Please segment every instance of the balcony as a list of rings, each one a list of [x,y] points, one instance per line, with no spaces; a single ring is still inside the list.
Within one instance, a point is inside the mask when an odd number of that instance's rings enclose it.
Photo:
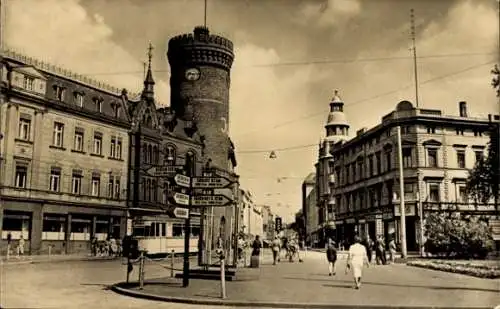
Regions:
[[[418,196],[417,193],[409,192],[408,192],[404,194],[405,203],[406,202],[414,202],[418,200]],[[397,193],[395,193],[392,201],[394,205],[395,204],[399,204],[400,201],[399,196]]]

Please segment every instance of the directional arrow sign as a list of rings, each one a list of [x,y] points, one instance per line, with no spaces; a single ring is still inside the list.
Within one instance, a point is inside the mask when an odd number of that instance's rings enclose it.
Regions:
[[[193,178],[193,188],[224,188],[232,184],[232,182],[226,178],[222,177],[195,177],[197,178]]]
[[[159,177],[166,177],[170,176],[170,177],[174,176],[177,172],[178,170],[183,169],[183,165],[168,165],[166,166],[158,166],[156,169],[156,176]]]
[[[179,193],[176,192],[173,197],[175,202],[178,204],[183,205],[189,205],[189,195],[185,194]]]
[[[220,189],[214,189],[213,192],[216,195],[223,195],[231,200],[234,200],[234,194],[232,189],[230,188],[224,188]]]
[[[173,212],[175,216],[175,217],[179,218],[183,218],[187,219],[189,216],[189,209],[185,208],[175,208]]]
[[[174,179],[177,185],[184,187],[189,187],[190,185],[190,177],[180,174],[176,174],[178,175],[175,175]]]
[[[230,200],[230,199],[223,195],[201,195],[199,196],[193,196],[192,199],[192,206],[196,207],[207,206],[225,206],[233,201]]]

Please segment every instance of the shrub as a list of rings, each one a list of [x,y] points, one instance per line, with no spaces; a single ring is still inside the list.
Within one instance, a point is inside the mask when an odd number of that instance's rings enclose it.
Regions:
[[[489,227],[485,222],[480,220],[476,217],[465,218],[460,216],[460,214],[455,214],[449,215],[441,213],[434,213],[427,216],[425,225],[426,231],[425,235],[427,239],[425,245],[426,251],[434,255],[458,258],[479,258],[484,259],[494,248],[494,244]]]

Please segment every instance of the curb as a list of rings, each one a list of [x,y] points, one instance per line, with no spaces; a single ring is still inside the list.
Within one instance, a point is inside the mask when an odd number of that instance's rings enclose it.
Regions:
[[[422,306],[402,306],[380,305],[350,305],[344,304],[340,305],[321,303],[297,303],[275,302],[263,302],[255,301],[233,300],[211,299],[165,296],[147,293],[129,289],[128,287],[138,286],[138,283],[132,283],[120,282],[110,286],[110,289],[115,292],[122,295],[149,300],[175,303],[179,303],[195,305],[223,306],[242,307],[256,307],[279,308],[304,308],[327,309],[348,308],[352,309],[359,308],[380,308],[403,309],[422,309]],[[438,307],[434,306],[431,308],[440,309],[457,309],[454,307]],[[488,307],[477,307],[473,309],[491,309]]]
[[[85,257],[81,257],[79,258],[69,258],[65,259],[61,258],[48,259],[38,260],[22,260],[10,262],[2,261],[0,261],[0,265],[3,266],[15,265],[36,264],[48,263],[59,262],[82,261],[104,261],[117,260],[117,258],[111,257],[95,258]]]

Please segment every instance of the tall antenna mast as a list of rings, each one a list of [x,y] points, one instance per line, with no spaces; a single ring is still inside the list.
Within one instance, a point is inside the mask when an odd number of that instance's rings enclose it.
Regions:
[[[204,0],[204,27],[208,26],[207,25],[207,0]]]
[[[143,61],[143,78],[146,78],[146,66],[147,66],[146,62]]]
[[[414,11],[412,8],[410,11],[411,29],[411,33],[412,47],[411,49],[413,54],[414,70],[415,93],[415,99],[416,107],[419,108],[419,94],[418,89],[419,91],[418,78],[418,69],[417,62],[416,41],[415,25],[414,16]]]

